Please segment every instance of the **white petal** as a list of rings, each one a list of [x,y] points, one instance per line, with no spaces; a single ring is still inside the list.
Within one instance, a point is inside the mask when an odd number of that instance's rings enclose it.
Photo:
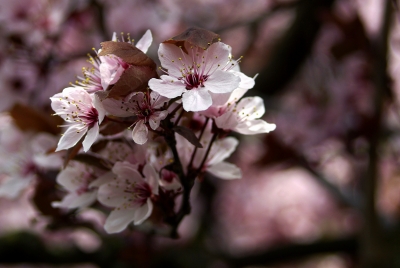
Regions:
[[[136,47],[142,51],[144,53],[146,53],[151,44],[153,40],[152,35],[150,30],[147,30],[141,39],[136,43]]]
[[[148,130],[147,126],[145,125],[143,120],[141,120],[137,122],[132,132],[132,137],[134,142],[141,145],[147,142]]]
[[[182,62],[178,60],[180,58],[184,61],[186,57],[190,58],[190,56],[186,54],[184,56],[184,52],[178,47],[172,44],[167,44],[161,43],[159,47],[158,53],[161,64],[163,68],[167,69],[169,74],[172,76],[177,77],[181,77],[182,75],[180,70]],[[162,95],[164,94],[159,93]]]
[[[216,70],[207,80],[204,84],[205,88],[206,89],[214,93],[219,93],[217,94],[225,93],[229,93],[233,91],[238,87],[240,82],[240,78],[232,73],[230,72],[220,70]]]
[[[105,225],[104,227],[107,233],[115,233],[123,231],[128,225],[128,224],[134,220],[136,210],[137,209],[133,208],[124,209],[123,206],[112,211],[106,220]]]
[[[70,126],[67,130],[63,135],[60,140],[57,147],[56,152],[61,150],[68,149],[76,145],[80,139],[84,136],[87,131],[87,127],[81,130],[75,126]]]
[[[221,93],[221,94],[210,92],[211,97],[212,95],[212,100],[213,106],[221,106],[228,102],[232,93]]]
[[[198,54],[202,53],[204,57],[206,66],[205,65],[205,69],[210,70],[209,73],[213,73],[215,70],[224,68],[227,66],[230,59],[229,58],[231,50],[230,46],[227,45],[221,42],[217,42],[212,44],[204,51],[205,50],[200,50],[194,51]],[[212,66],[211,68],[209,67]]]
[[[219,163],[214,165],[207,168],[207,171],[214,175],[215,176],[222,179],[240,179],[242,176],[240,168],[233,164],[225,162],[221,162]]]
[[[52,205],[54,207],[58,207],[67,208],[71,209],[88,207],[96,201],[96,191],[91,191],[93,192],[89,192],[78,195],[75,193],[71,193],[67,195],[63,198],[61,202],[53,202]]]
[[[207,160],[207,165],[212,166],[216,164],[221,162],[230,156],[235,150],[239,142],[236,138],[232,137],[229,137],[216,141],[212,147],[211,151]]]
[[[154,168],[154,167],[149,164],[146,164],[143,169],[143,173],[145,177],[147,182],[149,185],[151,189],[153,194],[158,195],[158,182],[159,178],[158,174]]]
[[[197,112],[198,111],[203,111],[207,109],[211,106],[212,102],[212,100],[211,96],[208,92],[208,91],[203,88],[199,89],[193,89],[188,91],[183,94],[182,98],[183,106],[184,110],[189,111]]]
[[[154,91],[165,97],[170,98],[174,98],[182,95],[182,94],[185,89],[185,85],[180,81],[173,77],[164,75],[160,77],[162,78],[161,79],[157,79],[153,78],[149,81],[149,87]]]
[[[92,128],[89,129],[85,138],[82,144],[83,144],[83,148],[84,152],[87,152],[90,148],[92,145],[96,140],[99,134],[99,125],[96,123],[95,123]]]
[[[264,120],[259,119],[257,120],[250,120],[239,123],[233,130],[239,133],[246,135],[251,135],[263,133],[267,133],[271,131],[275,130],[276,126],[275,124],[270,124],[264,121]]]
[[[100,98],[95,94],[93,94],[93,105],[96,109],[98,113],[98,119],[99,125],[102,122],[105,116],[105,110],[101,101],[100,102]]]
[[[226,130],[231,130],[235,128],[238,124],[239,123],[238,118],[236,113],[233,113],[232,109],[229,109],[223,114],[215,119],[215,124],[216,122],[217,127]]]
[[[134,225],[138,225],[144,222],[151,214],[153,209],[153,205],[150,198],[148,198],[147,201],[147,203],[140,207],[135,211],[134,220]]]
[[[255,96],[257,97],[247,97],[240,100],[236,106],[237,114],[238,114],[240,118],[244,118],[247,120],[252,120],[258,118],[259,118],[265,113],[265,109],[264,105],[263,100],[262,98]]]

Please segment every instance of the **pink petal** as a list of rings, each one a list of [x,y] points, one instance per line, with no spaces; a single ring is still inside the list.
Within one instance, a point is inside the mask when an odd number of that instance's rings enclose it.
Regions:
[[[143,173],[147,181],[147,182],[152,190],[152,193],[156,195],[158,195],[158,182],[159,178],[158,174],[155,170],[154,167],[148,164],[146,164],[143,169]]]
[[[141,120],[137,122],[132,132],[132,137],[134,142],[141,145],[147,142],[148,137],[148,129],[143,120]]]
[[[144,53],[146,53],[151,44],[153,40],[152,35],[150,30],[147,30],[140,40],[136,43],[136,47],[142,51]]]
[[[132,112],[128,110],[128,111],[126,110],[130,108],[124,104],[122,104],[123,101],[110,98],[108,98],[104,100],[103,99],[102,103],[105,110],[110,114],[114,116],[121,117],[127,117],[132,116]]]

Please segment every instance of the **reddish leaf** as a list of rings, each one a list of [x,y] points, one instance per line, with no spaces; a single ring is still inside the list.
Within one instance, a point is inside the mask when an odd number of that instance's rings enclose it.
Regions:
[[[186,139],[192,144],[196,147],[201,148],[203,148],[199,140],[193,132],[193,131],[188,128],[181,126],[176,126],[171,129],[174,131],[185,138]]]
[[[170,39],[163,42],[164,43],[173,44],[183,49],[185,53],[188,53],[185,48],[184,44],[187,43],[192,46],[200,47],[201,48],[206,49],[212,44],[220,40],[220,36],[215,33],[201,28],[195,27],[191,27],[186,30],[182,33]]]
[[[20,129],[24,131],[47,132],[53,134],[57,134],[61,131],[56,125],[60,124],[61,118],[43,114],[39,111],[31,107],[16,103],[13,107],[9,112],[15,123]]]
[[[148,81],[152,78],[157,78],[157,73],[155,69],[144,66],[131,66],[127,69],[126,69],[117,82],[111,89],[108,93],[107,98],[117,98],[124,97],[133,92],[145,91],[148,86]]]
[[[101,43],[102,49],[98,56],[105,56],[111,54],[117,56],[127,63],[131,65],[138,66],[146,66],[152,69],[156,68],[155,62],[144,53],[133,45],[129,43],[125,42],[120,42],[109,41]]]

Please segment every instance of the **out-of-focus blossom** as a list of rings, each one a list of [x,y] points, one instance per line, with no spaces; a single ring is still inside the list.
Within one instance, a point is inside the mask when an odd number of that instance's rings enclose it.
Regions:
[[[69,193],[59,202],[53,202],[52,207],[59,207],[71,209],[80,208],[84,208],[93,204],[96,200],[98,187],[112,179],[114,175],[110,172],[105,173],[94,169],[82,163],[71,161],[68,166],[59,173],[57,177],[57,183],[61,185]]]
[[[111,171],[116,175],[116,179],[99,187],[98,200],[105,205],[116,208],[109,214],[104,227],[108,233],[113,233],[120,232],[126,228],[131,221],[136,225],[138,225],[145,221],[151,214],[153,209],[153,204],[151,200],[151,197],[158,194],[158,176],[153,167],[149,165],[145,165],[143,169],[144,179],[137,169],[138,167],[128,162],[117,162]]]
[[[62,162],[61,155],[48,153],[54,150],[56,143],[56,138],[52,136],[42,133],[36,134],[28,132],[23,132],[16,127],[7,115],[1,115],[2,126],[0,132],[0,156],[2,160],[0,163],[0,176],[1,180],[0,187],[0,196],[11,198],[15,198],[35,180],[38,172],[47,168],[52,169],[56,169],[60,168]]]
[[[183,49],[171,44],[161,44],[158,52],[162,67],[168,70],[166,75],[161,76],[161,79],[150,79],[149,84],[150,88],[163,96],[170,98],[175,98],[182,95],[183,108],[187,111],[203,111],[209,108],[213,102],[210,92],[216,94],[230,93],[239,86],[240,78],[227,70],[231,69],[230,47],[222,42],[217,42],[212,44],[205,50],[199,47],[186,47],[187,55]]]
[[[101,102],[96,95],[91,95],[82,88],[72,87],[70,88],[65,88],[62,93],[58,93],[51,98],[52,103],[51,103],[53,110],[67,122],[72,124],[66,125],[64,126],[69,127],[60,140],[56,151],[58,151],[70,148],[77,144],[80,139],[87,133],[86,137],[83,141],[83,147],[85,152],[89,150],[91,146],[96,140],[99,133],[99,125],[104,118],[105,114],[104,108],[102,106]]]

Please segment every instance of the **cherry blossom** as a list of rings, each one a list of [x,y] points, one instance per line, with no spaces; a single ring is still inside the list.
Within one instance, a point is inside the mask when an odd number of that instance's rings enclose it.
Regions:
[[[75,146],[84,135],[87,134],[83,141],[83,148],[85,152],[89,150],[91,146],[96,140],[99,133],[99,125],[104,118],[105,112],[100,101],[96,95],[91,95],[82,88],[74,87],[65,88],[62,93],[59,93],[50,98],[52,102],[51,105],[56,114],[62,117],[67,122],[71,124],[63,125],[68,128],[59,141],[56,151],[67,149]]]
[[[165,119],[169,112],[161,109],[168,100],[168,99],[155,92],[147,93],[139,92],[135,92],[127,96],[123,101],[122,101],[109,98],[103,101],[103,105],[106,111],[115,116],[124,117],[136,116],[137,119],[133,125],[132,138],[137,144],[143,144],[147,142],[148,136],[148,130],[147,123],[151,129],[156,130],[159,126],[161,120]]]
[[[153,204],[150,198],[154,195],[158,195],[158,175],[152,166],[148,164],[144,166],[143,171],[144,178],[138,171],[138,166],[125,161],[126,162],[117,162],[113,167],[112,171],[117,177],[113,180],[99,187],[98,200],[105,205],[116,208],[109,214],[104,227],[108,233],[113,233],[120,232],[126,228],[131,221],[136,225],[138,225],[145,221],[151,214],[153,209]]]
[[[248,97],[244,98],[237,103],[228,103],[228,107],[224,113],[220,116],[215,119],[215,123],[219,128],[227,130],[232,130],[239,133],[249,135],[263,133],[267,133],[274,130],[277,126],[274,124],[269,124],[263,120],[259,119],[265,112],[263,101],[260,97]]]
[[[213,103],[213,99],[210,93],[219,94],[229,93],[237,88],[240,82],[240,77],[228,71],[237,63],[233,63],[230,54],[230,47],[222,42],[217,42],[212,44],[205,50],[198,47],[185,47],[188,52],[187,54],[180,48],[172,44],[161,44],[158,52],[162,67],[169,71],[165,71],[167,75],[162,75],[160,80],[154,78],[149,81],[150,88],[163,96],[170,98],[175,98],[182,95],[183,108],[187,111],[203,111],[209,108]]]
[[[236,138],[232,137],[223,138],[215,141],[212,146],[210,151],[202,167],[200,166],[206,154],[211,138],[212,132],[208,128],[204,133],[204,134],[200,142],[204,148],[198,148],[193,161],[193,165],[195,168],[199,168],[204,171],[208,171],[215,176],[222,179],[237,179],[241,178],[241,171],[236,165],[223,161],[226,159],[234,152],[239,142]],[[194,151],[194,146],[190,144],[187,140],[177,135],[178,146],[178,150],[181,160],[185,166],[189,166],[189,161]]]
[[[68,193],[60,202],[53,202],[52,207],[59,207],[71,209],[80,208],[84,208],[93,204],[96,200],[98,187],[103,184],[113,179],[113,174],[110,172],[105,173],[101,176],[99,176],[100,171],[96,171],[88,166],[78,162],[71,161],[69,165],[59,173],[56,180]]]
[[[79,76],[77,81],[72,86],[82,87],[90,93],[93,93],[97,91],[106,90],[111,85],[115,84],[119,79],[122,73],[130,66],[120,58],[114,55],[101,56],[93,57],[90,55],[88,55],[89,59],[88,61],[93,66],[90,68],[82,68],[83,77]],[[152,42],[152,35],[150,30],[147,30],[141,39],[137,42],[136,47],[144,53],[146,53]],[[134,45],[134,39],[133,41],[128,34],[126,40],[122,34],[121,39],[118,39],[115,31],[112,38],[112,41],[119,42],[127,42]],[[93,48],[97,55],[100,53],[101,49],[97,51]]]

